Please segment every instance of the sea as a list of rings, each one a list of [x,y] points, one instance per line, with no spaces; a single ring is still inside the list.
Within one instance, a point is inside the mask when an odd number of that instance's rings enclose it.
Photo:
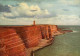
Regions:
[[[65,30],[71,30],[74,32],[71,32],[64,34],[56,36],[55,35],[55,39],[52,44],[52,45],[46,47],[37,51],[35,51],[34,56],[80,56],[80,26],[75,25],[77,26],[73,26],[69,25],[71,26],[60,25],[57,27],[62,28]]]

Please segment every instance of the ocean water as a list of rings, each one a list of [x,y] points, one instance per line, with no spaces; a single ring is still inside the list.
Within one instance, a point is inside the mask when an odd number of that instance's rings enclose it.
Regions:
[[[73,32],[69,33],[68,33],[61,35],[56,36],[54,41],[52,45],[49,46],[39,50],[34,53],[34,56],[80,56],[80,26],[58,26],[61,28],[65,28],[69,30],[73,30]]]

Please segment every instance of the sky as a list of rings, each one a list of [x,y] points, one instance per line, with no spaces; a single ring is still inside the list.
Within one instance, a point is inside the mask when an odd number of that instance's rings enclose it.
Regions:
[[[0,0],[0,25],[29,25],[33,24],[34,19],[36,22],[36,24],[47,24],[62,25],[80,25],[80,0]]]

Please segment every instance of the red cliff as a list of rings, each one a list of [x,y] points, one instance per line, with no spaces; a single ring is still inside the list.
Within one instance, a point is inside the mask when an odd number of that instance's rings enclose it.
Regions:
[[[48,25],[39,25],[41,30],[42,39],[49,39],[50,37],[50,29]]]
[[[25,26],[27,27],[22,27],[16,28],[17,33],[20,35],[24,42],[27,48],[28,47],[33,47],[38,45],[39,41],[42,37],[41,33],[40,28],[39,26]]]
[[[35,25],[35,23],[34,21],[34,25],[28,26],[21,26],[17,27],[19,26],[15,27],[17,26],[7,27],[0,27],[0,39],[4,39],[4,44],[6,45],[3,45],[7,47],[3,48],[5,49],[6,52],[7,51],[7,55],[10,56],[25,56],[26,55],[25,52],[25,47],[28,48],[34,47],[38,45],[41,39],[51,39],[53,36],[58,30],[56,29],[58,29],[56,25]],[[3,52],[1,53],[6,53],[1,51],[5,51],[2,49],[2,50],[1,49],[0,53]]]
[[[6,49],[5,49],[7,53],[8,56],[25,56],[25,49],[24,51],[25,47],[24,44],[21,39],[16,32],[15,29],[9,28],[0,28],[0,38],[4,39],[4,44],[6,47]]]
[[[58,29],[57,25],[50,25],[51,34],[54,35],[56,32],[57,34]]]
[[[4,44],[3,39],[0,39],[0,56],[8,56],[6,52],[6,46]]]

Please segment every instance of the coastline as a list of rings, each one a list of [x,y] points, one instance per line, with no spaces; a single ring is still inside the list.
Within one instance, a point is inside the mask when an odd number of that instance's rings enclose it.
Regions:
[[[7,47],[1,50],[0,51],[1,52],[5,55],[8,54],[6,55],[10,55],[17,54],[14,56],[20,56],[18,55],[27,56],[34,56],[34,52],[38,50],[43,48],[52,44],[55,38],[55,36],[56,36],[67,33],[68,32],[72,32],[72,30],[66,30],[59,28],[55,25],[31,25],[33,26],[28,26],[14,27],[15,26],[11,27],[0,27],[0,35],[1,39],[4,39],[4,42],[1,41],[0,45],[1,43],[1,45],[5,44],[6,45],[3,45]],[[6,54],[3,53],[7,52],[6,53]],[[9,43],[7,42],[10,41]],[[15,37],[12,37],[13,36]],[[13,44],[15,45],[12,45]],[[5,52],[2,52],[3,51]],[[9,51],[11,52],[8,52]]]
[[[53,40],[53,38],[48,40],[44,39],[41,39],[39,44],[35,47],[27,48],[26,51],[27,56],[34,56],[34,52],[39,50],[40,49],[41,49],[48,46],[52,44]]]
[[[27,48],[26,52],[27,56],[34,56],[34,52],[46,47],[52,44],[54,40],[54,39],[55,36],[60,35],[64,33],[60,33],[59,30],[55,35],[53,38],[52,36],[52,39],[46,40],[48,39],[41,39],[40,44],[39,42],[38,46],[29,48]]]
[[[39,44],[38,45],[38,46],[30,48],[27,49],[30,50],[26,52],[28,56],[35,56],[34,53],[34,52],[44,48],[51,45],[53,43],[54,39],[55,36],[61,35],[69,32],[74,32],[71,30],[66,30],[60,29],[54,34],[54,38],[53,36],[52,39],[46,40],[47,39],[42,39],[44,44],[43,45],[41,40]],[[29,51],[30,51],[30,52],[29,53]]]

